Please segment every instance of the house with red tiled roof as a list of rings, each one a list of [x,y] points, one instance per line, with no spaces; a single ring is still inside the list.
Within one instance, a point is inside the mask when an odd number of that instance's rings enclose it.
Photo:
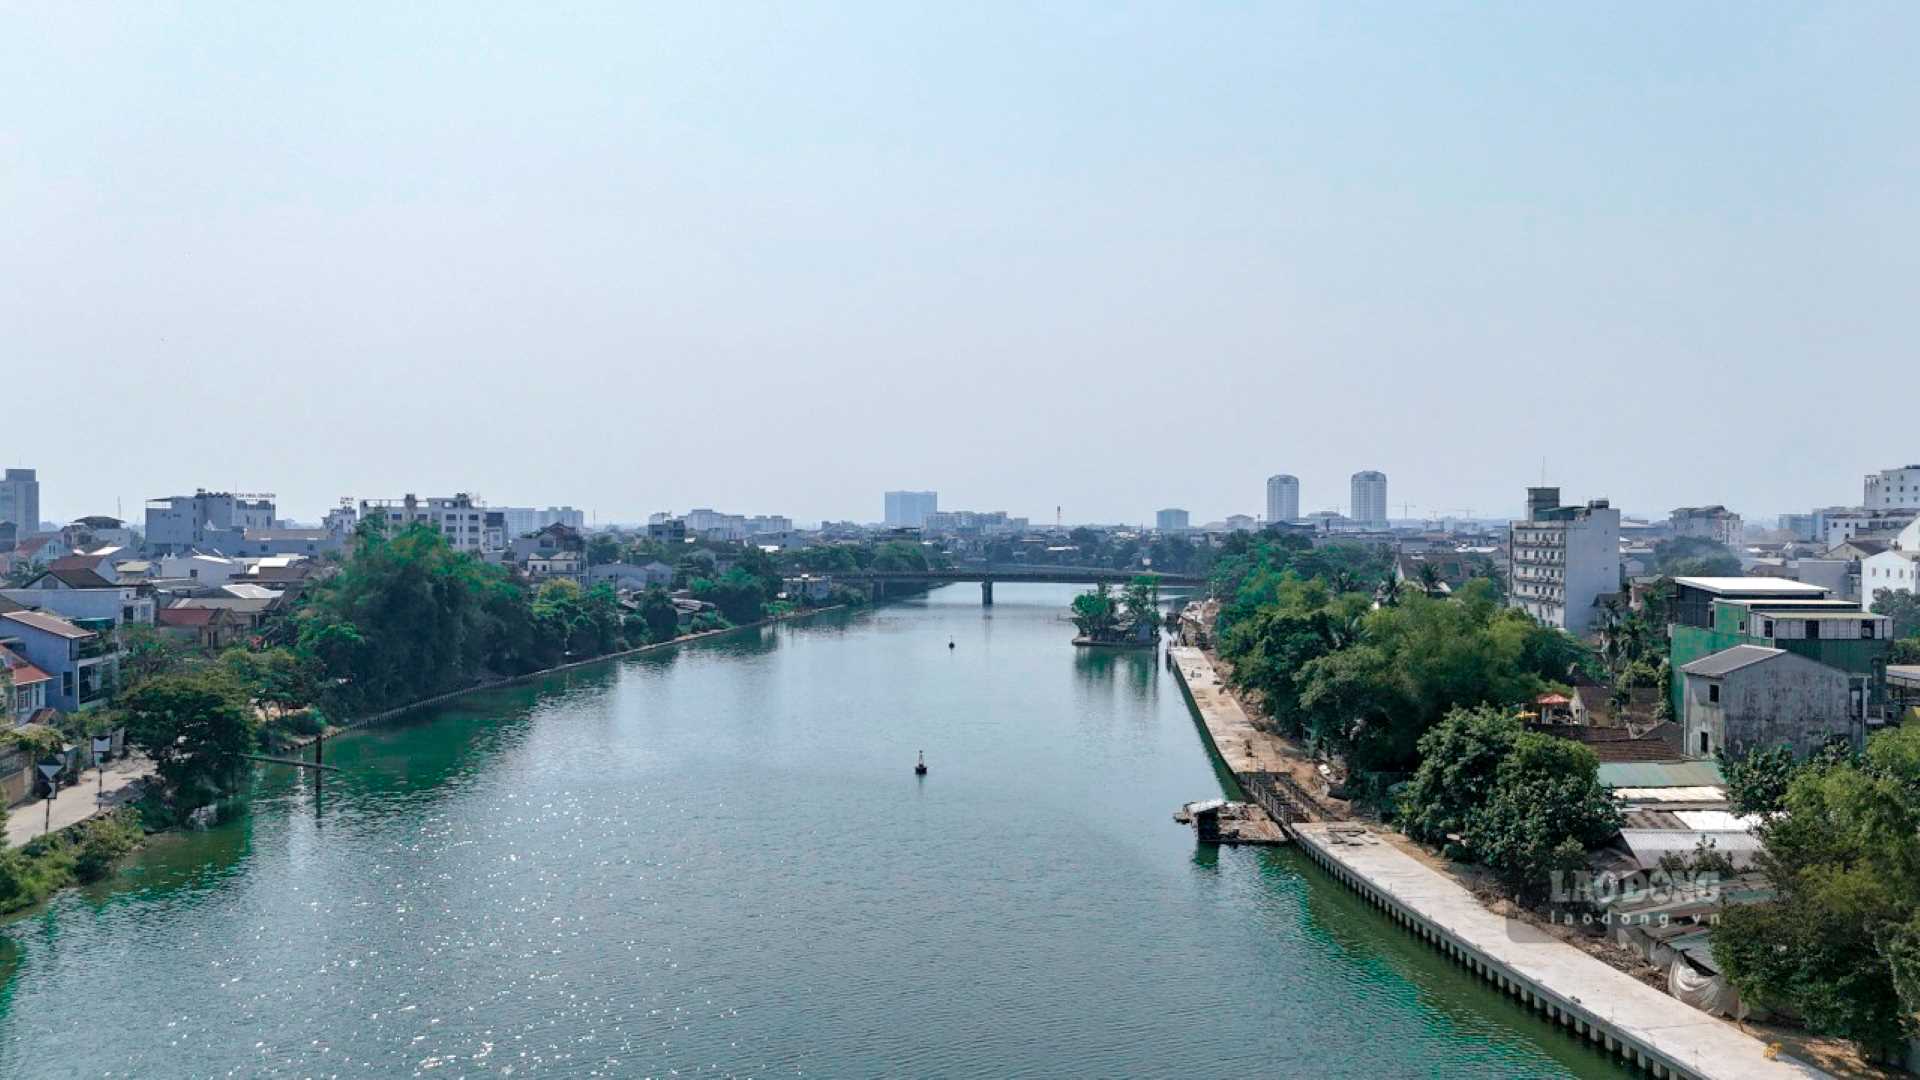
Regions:
[[[157,611],[154,626],[166,637],[210,651],[217,651],[244,641],[250,628],[249,618],[229,609],[189,606],[177,606]]]
[[[0,721],[16,726],[24,725],[40,710],[48,707],[48,691],[53,678],[7,647],[0,646],[0,669],[4,669],[4,675],[0,675]]]

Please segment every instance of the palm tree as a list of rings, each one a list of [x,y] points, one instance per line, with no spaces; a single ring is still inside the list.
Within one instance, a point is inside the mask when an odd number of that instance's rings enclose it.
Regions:
[[[1440,594],[1443,583],[1442,576],[1435,565],[1430,562],[1422,562],[1419,567],[1419,576],[1422,589],[1430,596],[1436,596]]]

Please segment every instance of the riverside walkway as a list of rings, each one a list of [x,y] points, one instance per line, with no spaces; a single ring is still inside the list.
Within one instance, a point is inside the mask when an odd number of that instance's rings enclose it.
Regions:
[[[1768,1080],[1825,1076],[1817,1069],[1775,1055],[1766,1043],[1730,1024],[1698,1010],[1525,923],[1493,914],[1462,886],[1393,846],[1371,827],[1356,823],[1293,821],[1287,826],[1302,852],[1399,922],[1478,974],[1586,1038],[1655,1075],[1703,1080]],[[1224,687],[1208,658],[1200,649],[1176,646],[1169,653],[1218,755],[1244,787],[1253,788],[1264,776],[1287,773],[1290,763],[1281,740],[1258,729]]]

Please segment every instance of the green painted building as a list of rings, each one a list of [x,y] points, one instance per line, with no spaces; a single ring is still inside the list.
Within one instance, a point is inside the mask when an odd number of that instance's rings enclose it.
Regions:
[[[1871,613],[1854,602],[1834,599],[1821,587],[1781,578],[1685,577],[1674,579],[1670,605],[1670,663],[1675,673],[1671,704],[1676,717],[1683,716],[1684,681],[1677,674],[1684,665],[1738,645],[1757,645],[1789,651],[1849,674],[1855,716],[1872,717],[1885,702],[1884,672],[1893,632],[1891,617]]]

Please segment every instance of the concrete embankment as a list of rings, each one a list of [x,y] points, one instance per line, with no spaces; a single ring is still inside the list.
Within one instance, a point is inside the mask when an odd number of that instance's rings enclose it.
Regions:
[[[1768,1045],[1733,1025],[1700,1012],[1528,924],[1493,914],[1461,885],[1400,850],[1367,825],[1344,822],[1317,822],[1277,812],[1304,853],[1340,882],[1355,890],[1406,928],[1484,978],[1580,1035],[1657,1077],[1769,1079],[1826,1075],[1805,1065],[1774,1057]],[[1284,743],[1256,728],[1222,685],[1207,655],[1197,649],[1176,646],[1170,651],[1175,669],[1217,754],[1249,794],[1286,768]]]

